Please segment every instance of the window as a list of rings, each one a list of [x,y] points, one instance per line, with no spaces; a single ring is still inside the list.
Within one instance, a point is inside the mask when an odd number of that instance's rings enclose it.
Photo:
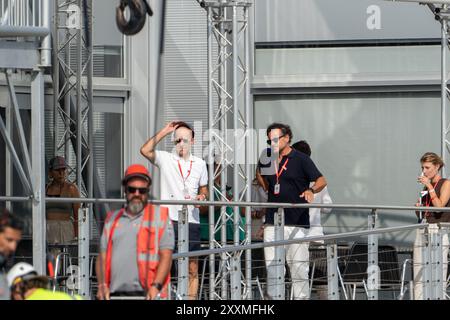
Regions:
[[[117,3],[110,0],[95,0],[93,3],[93,59],[94,77],[106,77],[119,78],[124,77],[124,38],[117,28],[115,20],[115,12]]]

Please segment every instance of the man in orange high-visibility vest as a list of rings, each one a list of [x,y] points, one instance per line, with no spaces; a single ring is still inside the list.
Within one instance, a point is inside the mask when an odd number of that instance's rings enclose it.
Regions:
[[[168,208],[156,206],[148,204],[148,194],[151,183],[150,174],[144,166],[135,163],[126,170],[123,181],[127,203],[125,208],[108,213],[101,239],[100,258],[97,262],[97,275],[99,284],[97,298],[103,300],[115,296],[144,297],[148,299],[163,298],[167,297],[168,284],[170,280],[170,271],[174,246],[174,233],[172,224],[168,216]]]

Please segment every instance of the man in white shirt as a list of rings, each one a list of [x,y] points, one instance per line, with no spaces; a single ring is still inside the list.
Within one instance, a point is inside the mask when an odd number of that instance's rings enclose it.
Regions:
[[[309,208],[310,224],[310,228],[307,236],[324,236],[323,229],[321,223],[321,214],[328,214],[333,210],[330,208]],[[320,204],[331,204],[333,203],[328,191],[327,186],[326,186],[319,192],[314,194],[314,199],[313,203]],[[304,153],[310,157],[311,155],[311,149],[309,145],[304,139],[293,144],[292,147],[297,150]],[[325,242],[322,240],[315,242],[322,244]]]
[[[202,201],[207,199],[208,191],[208,177],[205,161],[191,154],[191,148],[194,142],[194,132],[192,128],[184,122],[179,121],[177,122],[170,122],[153,137],[148,140],[141,148],[141,154],[149,160],[160,169],[161,177],[161,184],[160,188],[161,196],[161,200],[198,200]],[[192,206],[188,206],[189,238],[189,251],[193,251],[200,250],[200,231],[199,208]],[[189,299],[196,299],[198,288],[198,258],[189,258],[189,286],[188,293]],[[164,151],[155,150],[156,145],[165,137],[172,133],[175,147],[175,151],[171,153]],[[177,225],[179,212],[182,208],[181,204],[168,206],[170,219],[174,222],[174,228],[176,239],[178,235],[178,227]]]
[[[258,207],[251,207],[251,242],[262,242],[264,234],[264,217],[266,212],[266,208]],[[265,281],[266,277],[265,263],[264,252],[264,248],[259,248],[251,250],[252,266],[252,278],[256,279],[257,278],[261,281]],[[267,202],[268,198],[267,192],[261,184],[257,178],[252,181],[251,194],[251,201],[258,203],[263,203]]]
[[[262,227],[264,223],[264,219],[266,208],[258,207],[251,207],[251,238],[252,242],[257,242],[263,240],[263,232]],[[258,203],[263,203],[267,202],[268,198],[267,189],[266,191],[257,178],[252,181],[251,194],[251,201]]]

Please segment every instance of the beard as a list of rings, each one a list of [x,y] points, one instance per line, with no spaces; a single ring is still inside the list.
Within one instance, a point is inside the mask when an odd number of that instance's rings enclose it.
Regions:
[[[184,145],[186,146],[182,146],[178,148],[177,148],[176,152],[177,151],[178,156],[183,157],[185,155],[189,154],[191,148],[192,147]]]
[[[128,200],[127,207],[128,211],[133,214],[137,214],[141,212],[144,208],[145,206],[145,202],[140,199],[136,198],[134,198],[129,201]],[[136,200],[138,201],[135,201]]]

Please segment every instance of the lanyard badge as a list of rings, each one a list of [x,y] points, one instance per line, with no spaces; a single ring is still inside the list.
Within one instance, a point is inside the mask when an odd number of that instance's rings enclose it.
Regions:
[[[180,174],[182,179],[183,185],[183,191],[184,199],[186,199],[187,200],[191,198],[189,192],[187,185],[186,187],[186,182],[190,175],[192,170],[192,165],[193,161],[191,159],[190,163],[190,167],[187,174],[186,178],[184,178],[184,177],[180,163],[179,159],[178,162],[178,166]]]
[[[274,194],[277,195],[280,193],[280,185],[278,182],[276,185],[275,183],[274,190]]]

